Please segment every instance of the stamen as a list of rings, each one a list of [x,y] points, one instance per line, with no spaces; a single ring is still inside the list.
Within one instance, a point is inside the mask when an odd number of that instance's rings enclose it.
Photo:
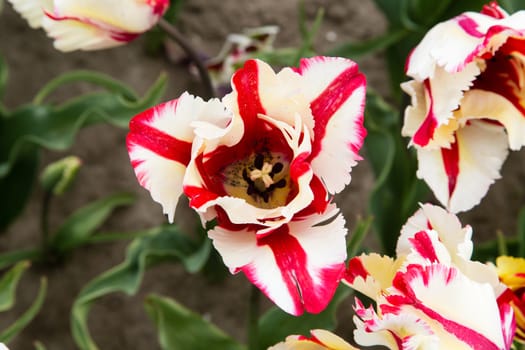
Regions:
[[[262,169],[264,160],[264,156],[261,154],[257,154],[254,161],[254,165],[256,169]]]
[[[270,174],[270,176],[272,176],[281,172],[283,168],[283,164],[280,162],[278,162],[274,164]]]

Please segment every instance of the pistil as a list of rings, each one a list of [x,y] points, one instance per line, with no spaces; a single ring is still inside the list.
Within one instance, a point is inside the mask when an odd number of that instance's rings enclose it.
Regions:
[[[272,174],[273,166],[271,163],[264,162],[262,169],[255,169],[251,171],[249,176],[251,180],[255,183],[255,185],[260,192],[264,191],[274,184],[272,177],[273,173]]]

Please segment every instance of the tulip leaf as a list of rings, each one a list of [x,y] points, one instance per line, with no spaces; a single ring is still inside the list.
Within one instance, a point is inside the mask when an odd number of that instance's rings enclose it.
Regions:
[[[15,322],[6,329],[0,333],[0,342],[8,343],[11,340],[24,328],[26,327],[37,314],[40,310],[42,306],[45,299],[47,288],[47,280],[43,277],[40,282],[40,286],[39,291],[35,300],[29,308]]]
[[[91,203],[73,213],[62,225],[52,237],[49,243],[50,248],[58,253],[62,254],[86,243],[88,239],[95,231],[109,216],[116,208],[132,204],[135,198],[132,194],[126,193],[117,193]]]
[[[207,350],[211,347],[215,350],[242,350],[247,349],[214,325],[204,319],[199,315],[186,308],[172,299],[155,295],[149,295],[145,303],[146,311],[153,320],[157,328],[160,345],[163,350],[184,350],[188,349],[197,350]]]
[[[46,348],[41,342],[37,341],[34,342],[35,350],[46,350]]]
[[[370,195],[369,209],[374,218],[374,228],[383,247],[383,253],[393,256],[398,235],[402,226],[417,207],[417,203],[426,195],[425,184],[416,178],[417,161],[413,152],[407,149],[406,142],[401,138],[398,113],[379,96],[370,90],[367,95],[367,103],[365,113],[365,126],[369,132],[365,140],[365,150],[373,171],[376,177],[376,181]]]
[[[14,305],[16,296],[16,289],[21,277],[24,272],[30,265],[29,261],[21,261],[4,274],[0,280],[0,312],[8,310]]]
[[[407,29],[399,28],[401,29],[392,30],[378,37],[365,41],[346,43],[330,51],[327,55],[334,56],[340,56],[355,59],[387,48],[390,46],[395,44],[405,37],[408,33]]]
[[[518,216],[517,227],[517,236],[519,244],[519,248],[518,255],[516,256],[520,257],[525,258],[525,207],[523,207],[519,212]]]
[[[92,71],[82,70],[77,70],[73,71],[67,72],[51,80],[37,93],[33,100],[33,104],[42,104],[45,99],[60,87],[64,85],[76,82],[87,82],[103,88],[110,92],[113,92],[120,95],[124,98],[130,100],[136,100],[137,98],[134,92],[129,89],[125,84],[104,74]]]
[[[299,29],[302,39],[302,43],[298,50],[297,50],[293,65],[296,66],[299,62],[301,58],[306,57],[308,54],[313,52],[313,42],[318,31],[321,25],[324,15],[324,10],[321,6],[316,13],[316,16],[310,29],[307,28],[305,17],[306,18],[304,10],[304,3],[300,1],[299,8]]]
[[[57,107],[49,105],[26,105],[8,114],[0,120],[0,178],[7,174],[20,153],[20,149],[26,144],[33,144],[54,150],[64,150],[71,146],[78,131],[81,127],[100,122],[105,122],[122,127],[127,127],[129,121],[132,116],[142,111],[157,102],[163,94],[166,78],[162,75],[142,99],[128,99],[122,94],[111,92],[96,92],[76,97]]]
[[[364,219],[359,219],[353,231],[347,244],[347,255],[348,259],[352,258],[352,257],[356,256],[360,249],[362,242],[368,233],[373,221],[373,217],[369,216],[368,218]]]
[[[350,295],[351,289],[345,286],[341,285],[337,290],[329,305],[325,310],[318,314],[305,314],[299,317],[288,314],[276,307],[273,307],[268,311],[259,319],[258,340],[258,350],[266,349],[270,346],[282,341],[289,335],[296,334],[308,335],[311,329],[319,329],[333,330],[336,325],[336,311],[343,300]]]
[[[501,7],[502,7],[511,14],[520,10],[523,10],[525,7],[525,2],[522,0],[499,0],[499,3]]]
[[[0,56],[0,101],[3,97],[3,95],[7,84],[8,76],[8,68],[6,62],[4,58]]]
[[[87,323],[88,315],[92,304],[99,298],[105,295],[116,292],[122,292],[128,295],[132,295],[136,293],[141,283],[145,271],[148,266],[165,261],[180,261],[189,272],[194,273],[200,270],[207,260],[211,249],[211,242],[207,238],[201,242],[196,242],[180,232],[176,225],[166,225],[143,232],[142,236],[133,240],[128,247],[125,260],[120,264],[103,273],[91,281],[83,288],[73,304],[71,319],[72,334],[78,347],[83,350],[93,350],[98,349],[90,335]]]
[[[15,263],[18,263],[24,260],[28,260],[30,261],[37,260],[41,256],[41,252],[40,248],[35,248],[31,249],[11,251],[0,254],[0,270]]]
[[[3,198],[0,202],[0,232],[4,231],[7,227],[20,213],[24,207],[32,192],[34,183],[37,175],[39,158],[39,153],[34,145],[25,145],[19,152],[18,158],[12,163],[10,172],[5,176],[0,176],[0,198]]]

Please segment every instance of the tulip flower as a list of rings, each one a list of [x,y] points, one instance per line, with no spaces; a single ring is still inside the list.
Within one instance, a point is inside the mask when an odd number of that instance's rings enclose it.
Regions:
[[[232,273],[242,272],[283,310],[295,315],[308,311],[314,313],[322,311],[330,300],[344,271],[346,254],[344,219],[331,201],[331,196],[341,191],[351,180],[351,170],[360,158],[359,153],[366,131],[363,126],[363,113],[365,94],[365,79],[354,62],[343,58],[316,57],[302,60],[298,68],[285,68],[276,74],[265,62],[250,59],[232,77],[232,92],[219,100],[204,101],[187,93],[178,98],[147,110],[131,120],[127,143],[131,161],[140,184],[147,189],[172,221],[179,197],[183,192],[189,199],[190,206],[199,213],[203,221],[217,219],[217,226],[207,233]]]
[[[411,104],[406,110],[402,135],[411,137],[410,144],[416,148],[419,165],[417,175],[426,181],[438,200],[449,210],[454,213],[468,210],[480,202],[493,182],[500,177],[500,169],[508,153],[508,149],[519,150],[525,143],[525,10],[509,15],[494,2],[483,8],[481,13],[467,12],[432,27],[406,61],[406,72],[413,80],[402,84],[402,89],[411,96]]]
[[[29,23],[31,27],[38,28],[43,27],[47,34],[55,40],[54,45],[56,49],[66,52],[76,50],[98,50],[122,45],[134,39],[155,25],[167,9],[169,5],[169,0],[128,0],[120,1],[84,0],[8,0],[13,6]]]
[[[338,336],[328,331],[320,329],[311,330],[311,337],[295,335],[288,336],[285,341],[271,347],[267,350],[359,350],[352,346]]]
[[[506,295],[508,297],[508,301],[514,310],[516,317],[516,329],[515,340],[525,344],[525,259],[506,256],[501,256],[496,259],[497,268],[500,279],[505,285],[509,287],[511,292]]]
[[[493,266],[469,260],[472,252],[471,231],[470,226],[462,227],[457,217],[441,208],[426,204],[412,216],[402,230],[396,250],[396,259],[375,254],[358,256],[350,260],[344,282],[373,300],[377,308],[367,307],[356,297],[354,322],[356,326],[354,337],[357,344],[365,346],[381,345],[391,349],[475,349],[479,350],[494,349],[510,349],[515,329],[514,313],[510,304],[506,301],[508,290],[498,279],[497,273]]]

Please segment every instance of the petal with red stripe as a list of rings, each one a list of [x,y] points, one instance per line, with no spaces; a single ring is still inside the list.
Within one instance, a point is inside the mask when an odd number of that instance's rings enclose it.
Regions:
[[[366,90],[366,80],[364,75],[359,72],[357,64],[349,59],[329,57],[315,57],[307,59],[302,59],[297,72],[301,74],[302,92],[310,104],[310,108],[315,122],[311,157],[313,170],[324,182],[329,193],[338,193],[351,181],[351,170],[361,158],[358,153],[363,143],[366,131],[363,125],[363,118]]]
[[[211,118],[224,121],[228,119],[228,114],[218,99],[207,102],[185,93],[179,99],[167,102],[147,110],[136,116],[130,122],[130,131],[127,137],[127,146],[131,162],[140,184],[150,192],[153,199],[162,205],[164,212],[172,223],[178,199],[182,192],[182,182],[186,169],[191,157],[191,149],[194,135],[191,123],[196,120]]]
[[[473,248],[472,237],[472,228],[468,225],[463,227],[457,216],[438,206],[430,204],[422,204],[417,212],[407,220],[407,222],[402,228],[400,236],[397,243],[396,255],[400,256],[409,254],[411,247],[409,239],[413,238],[418,232],[432,229],[438,234],[439,240],[447,249],[452,257],[458,256],[466,260],[470,260]]]
[[[392,285],[392,281],[404,259],[394,259],[390,257],[373,253],[367,255],[363,254],[360,256],[350,259],[342,281],[347,285],[374,300],[377,300],[378,296],[384,291]]]
[[[493,289],[489,284],[472,281],[456,269],[439,264],[434,264],[429,266],[409,265],[406,272],[400,272],[394,280],[395,291],[384,298],[390,306],[398,309],[400,313],[413,313],[421,316],[439,337],[442,348],[452,349],[467,345],[469,349],[484,350],[493,350],[507,349],[505,336],[509,330],[502,328],[512,324],[501,318],[499,309]]]
[[[450,149],[440,149],[434,150],[419,148],[417,152],[419,165],[417,173],[418,177],[424,179],[431,189],[438,200],[450,211],[454,213],[468,210],[479,203],[486,193],[493,182],[500,177],[499,171],[508,153],[507,138],[503,128],[483,121],[470,121],[466,126],[458,130],[455,135],[456,141],[452,144]]]
[[[325,308],[331,299],[344,272],[346,255],[345,236],[347,232],[343,218],[332,204],[324,214],[311,216],[298,221],[292,221],[259,239],[254,232],[247,229],[236,231],[230,231],[219,226],[208,233],[227,266],[233,273],[243,271],[249,280],[258,287],[275,303],[286,312],[297,316],[304,312],[319,313]]]

